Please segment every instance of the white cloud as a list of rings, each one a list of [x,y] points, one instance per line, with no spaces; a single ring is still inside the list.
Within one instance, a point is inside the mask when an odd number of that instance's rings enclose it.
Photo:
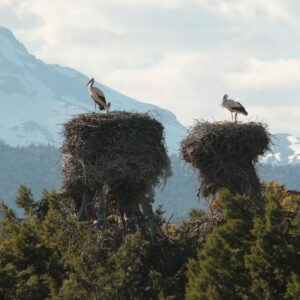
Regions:
[[[299,136],[299,132],[298,127],[299,129],[300,108],[298,105],[288,106],[285,105],[284,100],[281,106],[272,106],[271,104],[267,105],[253,106],[250,107],[249,111],[252,112],[252,116],[253,120],[256,120],[268,124],[272,133],[288,133]],[[299,101],[298,97],[296,101]]]
[[[152,7],[156,7],[166,9],[170,9],[177,8],[182,2],[182,0],[163,0],[165,1],[157,0],[110,0],[110,3],[115,5],[119,5],[125,7],[131,7],[140,8],[147,7],[145,8]],[[101,2],[105,3],[107,1],[99,1],[101,4]]]
[[[295,20],[292,14],[285,6],[283,1],[277,0],[219,0],[195,0],[198,4],[202,5],[208,9],[213,12],[227,17],[232,19],[233,22],[236,19],[240,19],[246,21],[253,21],[261,13],[263,13],[270,17],[277,19],[281,19],[287,21],[293,21]]]
[[[225,82],[227,82],[229,87],[239,90],[250,90],[281,89],[279,90],[285,89],[294,88],[300,85],[300,59],[280,59],[275,61],[267,60],[261,60],[254,58],[248,58],[244,65],[244,70],[238,72],[234,71],[225,74]]]
[[[0,5],[0,9],[1,9],[11,4],[11,0],[1,0]]]
[[[152,0],[114,0],[110,1],[98,0],[21,0],[10,1],[1,0],[0,9],[1,25],[8,26],[33,54],[47,62],[70,66],[121,92],[139,100],[147,101],[172,110],[184,124],[189,125],[196,119],[230,119],[230,114],[219,105],[224,93],[241,98],[241,102],[249,109],[250,118],[261,112],[273,124],[286,128],[299,123],[297,95],[300,78],[300,43],[296,43],[299,36],[299,13],[295,7],[295,1],[265,0],[168,0],[164,1]],[[288,119],[280,117],[279,110],[282,95],[289,94],[288,105],[295,106],[295,114]],[[274,96],[273,91],[279,89],[280,93]]]

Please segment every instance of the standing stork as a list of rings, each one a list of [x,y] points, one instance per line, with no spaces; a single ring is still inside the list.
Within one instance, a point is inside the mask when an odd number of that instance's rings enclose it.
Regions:
[[[244,115],[248,115],[247,111],[245,109],[241,103],[233,100],[232,99],[228,99],[228,95],[226,94],[225,94],[222,101],[222,106],[226,108],[231,112],[232,120],[233,122],[233,113],[235,114],[234,117],[234,121],[237,122],[237,117],[238,113],[240,113]]]
[[[92,98],[95,102],[95,113],[96,111],[96,104],[98,104],[100,111],[105,109],[105,113],[107,113],[111,105],[111,103],[106,104],[106,100],[103,91],[98,88],[93,86],[95,79],[93,78],[91,78],[89,82],[85,85],[89,85],[89,92]]]

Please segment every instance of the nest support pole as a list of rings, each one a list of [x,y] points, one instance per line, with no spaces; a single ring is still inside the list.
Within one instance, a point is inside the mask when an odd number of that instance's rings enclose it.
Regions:
[[[148,199],[145,197],[144,196],[141,200],[141,206],[143,211],[144,217],[145,215],[146,222],[150,229],[152,235],[154,238],[156,234],[155,227],[155,221],[154,214],[152,209],[152,205],[150,204]]]
[[[96,215],[97,221],[103,223],[103,225],[107,225],[107,202],[105,198],[103,197],[102,192],[98,192],[97,199],[97,201],[98,207],[96,211]]]
[[[80,208],[77,214],[77,219],[78,221],[82,221],[86,219],[86,208],[88,204],[90,201],[90,199],[88,194],[85,190],[82,194],[82,200]]]

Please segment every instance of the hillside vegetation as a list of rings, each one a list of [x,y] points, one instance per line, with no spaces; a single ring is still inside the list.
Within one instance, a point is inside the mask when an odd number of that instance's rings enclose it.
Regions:
[[[51,146],[42,146],[16,147],[11,147],[0,142],[0,200],[5,200],[10,205],[15,208],[14,200],[16,197],[20,183],[31,187],[34,195],[38,198],[41,196],[41,192],[43,188],[51,190],[53,188],[58,188],[60,184],[61,178],[60,170],[61,166],[61,162],[59,149]]]
[[[39,199],[42,195],[41,191],[45,188],[49,190],[55,189],[59,191],[62,178],[61,173],[61,156],[60,149],[50,146],[11,147],[2,143],[0,145],[0,200],[5,200],[10,207],[17,208],[14,202],[20,183],[30,187],[35,198]],[[188,215],[190,208],[197,207],[203,207],[204,203],[199,203],[196,194],[198,183],[194,171],[175,156],[171,156],[172,171],[173,175],[168,180],[166,185],[161,188],[156,188],[156,199],[155,206],[163,205],[163,210],[169,215],[174,214],[173,219]]]
[[[59,149],[51,146],[11,147],[0,142],[0,200],[5,200],[10,207],[17,208],[14,202],[20,183],[30,187],[36,199],[42,198],[42,190],[45,188],[49,190],[55,189],[59,190],[61,183],[61,155]],[[172,171],[173,175],[168,180],[163,189],[156,189],[156,199],[155,206],[162,205],[166,215],[170,217],[173,213],[173,220],[186,216],[191,208],[199,208],[207,206],[207,201],[203,199],[199,201],[196,195],[199,184],[195,173],[191,167],[176,156],[172,154],[171,159]],[[257,168],[260,179],[267,182],[272,181],[284,183],[288,189],[296,190],[300,190],[300,165],[275,166],[267,165],[261,165]]]

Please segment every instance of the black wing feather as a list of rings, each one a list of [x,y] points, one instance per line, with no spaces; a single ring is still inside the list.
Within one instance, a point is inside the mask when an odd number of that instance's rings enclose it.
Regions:
[[[248,115],[247,111],[245,109],[241,103],[240,102],[236,102],[239,106],[232,107],[232,111],[233,110],[237,112],[239,112],[245,115]]]
[[[106,106],[106,98],[102,95],[98,93],[97,92],[97,96],[105,103]],[[105,110],[105,107],[99,103],[97,101],[97,103],[99,106],[100,110]]]

